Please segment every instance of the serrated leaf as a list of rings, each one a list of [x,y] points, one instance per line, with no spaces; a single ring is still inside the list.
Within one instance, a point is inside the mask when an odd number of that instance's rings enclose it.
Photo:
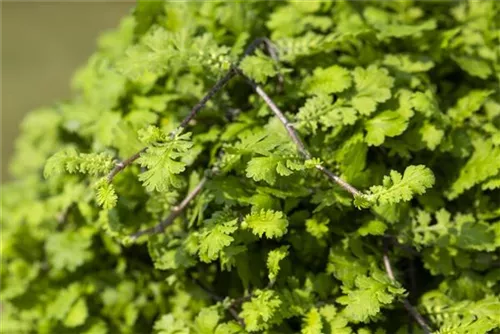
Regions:
[[[385,176],[383,182],[383,186],[372,186],[369,192],[366,196],[370,202],[377,202],[383,204],[389,204],[398,203],[402,201],[408,201],[412,199],[414,195],[420,195],[426,192],[426,190],[434,185],[435,181],[434,175],[430,169],[422,165],[420,165],[407,167],[403,175],[393,170],[390,172],[390,176]]]
[[[453,199],[457,197],[465,191],[493,176],[497,174],[500,169],[500,147],[495,147],[491,142],[486,140],[487,141],[478,141],[474,142],[474,152],[472,156],[460,170],[460,173],[457,179],[453,182],[447,195],[448,199]]]
[[[251,159],[248,163],[246,170],[246,176],[256,181],[261,181],[263,180],[272,185],[275,183],[277,175],[277,165],[281,159],[272,156],[270,157],[255,157]]]
[[[312,308],[306,315],[304,318],[302,327],[301,332],[303,334],[322,334],[323,332],[322,333],[323,326],[321,316],[317,308]]]
[[[207,222],[208,226],[203,229],[200,233],[199,255],[201,260],[204,262],[211,262],[218,258],[225,247],[229,246],[234,239],[231,235],[234,232],[238,229],[237,222],[238,224],[238,219],[233,219],[231,213],[222,212],[218,212],[213,215],[212,219]]]
[[[352,80],[351,76],[348,70],[338,65],[334,65],[327,68],[316,68],[314,71],[312,76],[305,81],[305,86],[308,93],[311,94],[321,95],[326,94],[337,93],[341,92],[345,90],[351,86]]]
[[[197,316],[195,320],[195,330],[197,334],[214,334],[215,330],[220,319],[220,317],[216,309],[212,308],[203,308]]]
[[[166,139],[155,146],[149,146],[146,152],[142,153],[137,162],[143,167],[149,169],[139,175],[139,180],[142,181],[148,191],[157,191],[162,192],[167,191],[172,187],[176,188],[180,187],[181,182],[177,174],[183,173],[187,164],[180,159],[192,146],[190,139],[190,132],[176,137],[172,139]]]
[[[448,114],[454,121],[458,125],[462,124],[462,122],[472,116],[475,112],[479,110],[488,97],[494,92],[490,90],[472,90],[466,95],[459,99],[456,105],[448,111]]]
[[[243,303],[242,310],[239,315],[244,320],[246,331],[253,332],[269,328],[282,303],[280,299],[274,291],[270,290],[262,291],[264,290],[256,290],[250,301]]]
[[[478,78],[484,79],[488,78],[492,74],[492,70],[490,65],[486,61],[476,57],[460,56],[455,55],[451,57],[464,71],[473,76],[480,77]]]
[[[300,108],[297,117],[299,128],[309,130],[314,134],[320,125],[324,129],[332,127],[340,127],[346,125],[353,125],[358,118],[358,114],[355,109],[347,105],[346,101],[339,99],[335,102],[333,102],[331,97],[321,94],[308,99],[303,107]]]
[[[263,209],[259,211],[251,213],[245,217],[244,222],[252,231],[256,235],[260,237],[264,235],[268,238],[278,238],[284,235],[287,231],[288,221],[282,212],[276,212],[272,210],[265,210]]]
[[[440,113],[439,107],[434,95],[431,91],[428,90],[424,92],[416,92],[412,95],[411,100],[411,104],[414,109],[420,112],[427,117]]]
[[[383,235],[387,228],[387,225],[383,222],[379,220],[370,220],[362,225],[358,230],[358,234],[362,236],[373,235]]]
[[[383,144],[386,137],[394,137],[399,135],[403,133],[406,129],[408,125],[408,121],[399,112],[395,111],[384,111],[366,122],[365,124],[365,128],[367,132],[365,140],[370,146],[379,146]]]
[[[177,319],[171,314],[163,315],[163,316],[155,322],[154,327],[155,333],[160,334],[190,334],[190,329],[186,323],[183,320]]]
[[[436,20],[430,19],[417,24],[403,24],[399,23],[389,24],[382,24],[376,27],[380,32],[376,35],[380,39],[397,38],[401,38],[409,36],[414,37],[420,36],[423,32],[435,29],[437,24]]]
[[[351,102],[353,107],[362,115],[369,115],[375,111],[378,104],[387,101],[391,96],[391,89],[394,83],[394,79],[390,77],[387,70],[373,65],[370,65],[367,69],[359,67],[354,69],[353,74],[356,89],[356,93]]]
[[[337,302],[346,306],[342,313],[350,320],[357,322],[365,322],[372,317],[376,315],[380,312],[381,307],[392,303],[395,298],[402,295],[405,291],[404,289],[393,285],[388,278],[383,276],[383,274],[375,274],[370,277],[368,276],[359,276],[355,281],[355,289],[351,290],[348,294],[337,299]]]
[[[49,262],[53,267],[54,269],[59,270],[65,269],[71,272],[75,270],[93,257],[93,252],[89,249],[92,243],[92,236],[89,231],[84,232],[83,228],[78,232],[70,230],[53,234],[48,237],[45,245],[45,249],[47,253]]]
[[[62,150],[58,152],[53,155],[47,160],[45,164],[43,173],[45,178],[47,179],[55,175],[61,174],[66,171],[66,163],[69,157],[75,157],[77,154],[74,149],[68,149],[66,150]]]
[[[431,123],[427,122],[426,121],[420,129],[419,132],[422,138],[422,139],[430,150],[435,150],[436,147],[440,144],[442,140],[444,135],[444,131],[440,129],[439,129]]]
[[[268,253],[267,260],[267,267],[269,272],[268,277],[270,282],[274,282],[277,276],[280,269],[280,264],[279,266],[280,261],[284,259],[288,254],[288,250],[289,246],[283,246],[281,247],[273,250]]]
[[[276,75],[277,71],[273,62],[273,60],[260,54],[245,57],[241,62],[239,66],[243,73],[248,76],[254,80],[258,83],[265,83],[268,78]]]
[[[104,178],[99,181],[96,186],[96,196],[97,202],[103,209],[107,210],[112,208],[116,206],[118,196],[117,198],[116,192],[113,185]]]
[[[63,321],[71,310],[72,306],[78,299],[83,292],[82,286],[78,283],[73,283],[66,288],[60,289],[59,293],[56,298],[55,298],[48,303],[46,310],[48,316],[55,319]]]
[[[404,72],[411,73],[425,72],[429,70],[435,66],[434,62],[430,58],[424,57],[419,57],[414,55],[406,54],[389,54],[384,57],[383,64],[387,66],[393,67],[399,70]]]

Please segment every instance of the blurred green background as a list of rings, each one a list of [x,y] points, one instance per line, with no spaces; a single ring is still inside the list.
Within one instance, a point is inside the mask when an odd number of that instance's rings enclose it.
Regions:
[[[19,126],[23,116],[32,109],[49,105],[56,101],[70,97],[70,80],[76,68],[83,65],[95,49],[97,36],[102,32],[117,26],[121,18],[133,8],[135,2],[96,2],[92,1],[80,2],[72,1],[62,2],[46,2],[0,1],[1,11],[1,61],[2,65],[1,86],[1,135],[2,143],[1,152],[2,182],[8,179],[8,162],[12,153]]]

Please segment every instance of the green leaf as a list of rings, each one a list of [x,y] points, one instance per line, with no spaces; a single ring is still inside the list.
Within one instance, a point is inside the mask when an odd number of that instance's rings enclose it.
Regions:
[[[328,233],[329,229],[327,225],[329,221],[328,219],[320,219],[317,217],[313,217],[311,218],[306,220],[306,231],[310,234],[314,236],[315,238],[320,239],[324,238]]]
[[[351,102],[353,107],[362,115],[369,115],[375,111],[378,104],[387,101],[391,96],[391,89],[394,83],[394,79],[390,77],[387,69],[381,68],[371,65],[367,69],[359,67],[354,69],[353,74],[356,90],[355,96],[353,97]]]
[[[387,66],[392,67],[404,72],[411,73],[425,72],[429,70],[435,66],[434,62],[430,59],[425,57],[418,57],[413,55],[407,54],[389,54],[384,57],[383,64]]]
[[[461,56],[453,55],[451,58],[466,72],[471,75],[483,79],[487,78],[492,74],[492,70],[490,65],[486,61],[476,57]]]
[[[92,243],[92,232],[87,228],[82,228],[77,231],[72,231],[70,230],[62,232],[54,233],[48,237],[45,245],[45,249],[47,253],[49,262],[54,269],[59,270],[65,269],[72,272],[89,260],[93,257],[93,252],[89,249]]]
[[[96,185],[96,196],[97,202],[103,209],[107,210],[112,208],[116,206],[117,200],[117,196],[113,185],[108,182],[106,178],[102,178]]]
[[[440,129],[439,129],[431,123],[426,121],[420,129],[419,132],[422,138],[422,139],[430,150],[435,150],[435,149],[441,142],[444,136],[444,131]]]
[[[416,92],[412,95],[411,102],[412,107],[416,110],[420,112],[427,117],[434,115],[441,113],[440,112],[439,106],[433,94],[430,90],[423,92]]]
[[[246,171],[246,176],[256,181],[261,181],[263,180],[272,185],[275,183],[277,175],[277,164],[282,160],[277,157],[272,156],[270,157],[255,157],[250,160],[247,166]]]
[[[459,196],[465,191],[495,175],[500,171],[500,159],[494,157],[500,157],[500,147],[496,147],[488,140],[474,141],[474,152],[472,156],[460,170],[460,173],[457,179],[453,182],[447,195],[448,199],[453,199]]]
[[[335,93],[339,93],[350,87],[352,82],[351,76],[348,70],[338,65],[334,65],[327,68],[316,68],[313,73],[313,75],[304,82],[307,92],[312,95],[319,95]]]
[[[454,121],[456,125],[461,125],[466,119],[471,118],[473,114],[479,110],[486,100],[494,91],[488,90],[472,90],[466,95],[459,99],[456,105],[452,108],[448,110],[448,114],[453,121]]]
[[[234,219],[232,214],[228,212],[215,212],[211,219],[207,221],[207,227],[203,228],[200,233],[199,256],[203,262],[211,262],[218,258],[225,247],[229,246],[235,238],[230,235],[238,229],[238,219]]]
[[[417,24],[405,24],[397,23],[380,25],[376,28],[380,31],[376,36],[380,39],[399,38],[408,37],[417,37],[421,36],[423,32],[433,30],[436,28],[437,23],[435,19],[430,19]]]
[[[85,323],[88,316],[88,310],[87,305],[84,298],[79,298],[71,308],[68,313],[64,321],[64,325],[71,328],[80,326]]]
[[[379,186],[372,186],[369,192],[365,196],[370,202],[374,203],[389,204],[398,203],[402,201],[408,201],[412,199],[414,195],[420,195],[426,192],[426,190],[434,185],[435,181],[434,175],[430,169],[422,165],[418,165],[416,166],[410,166],[406,168],[403,175],[393,170],[390,172],[390,176],[384,176],[383,185]]]
[[[191,134],[187,133],[176,137],[172,139],[165,138],[154,146],[149,146],[146,152],[142,153],[137,161],[142,167],[146,167],[148,170],[139,175],[139,180],[142,181],[148,191],[157,191],[161,192],[168,191],[172,187],[177,188],[181,186],[180,178],[176,176],[185,170],[186,163],[179,159],[192,147],[192,143],[189,139]]]
[[[242,328],[239,324],[234,321],[230,321],[232,322],[223,323],[218,325],[214,333],[215,334],[235,334],[244,333],[243,329]]]
[[[44,175],[46,179],[54,175],[63,173],[65,171],[73,174],[76,173],[88,174],[94,176],[108,173],[114,167],[113,159],[108,153],[77,153],[75,149],[69,148],[55,154],[47,160],[44,170]]]
[[[408,125],[408,121],[399,112],[395,111],[384,111],[369,120],[365,124],[365,128],[367,132],[365,140],[370,146],[379,146],[383,144],[386,137],[394,137],[399,135],[403,133],[406,129]]]
[[[160,319],[155,322],[154,327],[155,333],[160,334],[190,334],[191,331],[187,325],[183,320],[177,319],[171,314],[166,314],[168,315],[163,315]]]
[[[251,78],[258,83],[265,83],[268,78],[276,75],[277,71],[274,64],[272,59],[264,56],[260,53],[256,53],[258,54],[245,57],[241,62],[239,66],[243,73]]]
[[[322,328],[323,330],[323,326],[321,316],[317,308],[313,308],[305,315],[301,331],[302,334],[319,334],[323,333]]]
[[[383,222],[379,220],[370,220],[362,225],[358,230],[358,234],[362,236],[373,235],[383,235],[387,228],[387,225]]]
[[[273,250],[268,253],[267,260],[267,267],[269,272],[268,277],[270,282],[274,282],[275,281],[277,276],[280,269],[280,264],[279,266],[280,261],[284,259],[288,254],[288,250],[289,246],[283,246],[281,247]]]
[[[282,212],[276,212],[272,210],[265,210],[263,209],[257,212],[254,212],[246,216],[244,220],[244,224],[250,228],[254,234],[260,237],[264,235],[268,238],[278,238],[283,236],[287,231],[288,223],[287,219]]]
[[[49,301],[46,310],[48,316],[55,319],[63,321],[67,318],[68,314],[74,308],[72,307],[79,298],[83,292],[82,286],[78,283],[73,283],[66,288],[60,289],[59,292],[55,298]]]
[[[350,320],[357,322],[365,322],[378,314],[383,306],[391,304],[395,298],[403,295],[406,290],[392,283],[389,278],[380,273],[375,273],[371,276],[359,276],[355,281],[355,289],[349,291],[347,295],[337,298],[337,302],[346,306],[342,313]]]
[[[333,103],[331,96],[319,94],[307,100],[304,106],[300,108],[296,116],[298,121],[299,128],[309,130],[315,134],[320,124],[322,129],[325,129],[333,127],[341,127],[345,125],[353,125],[356,121],[358,117],[357,111],[353,108],[347,105],[346,101],[342,99],[339,99]]]
[[[255,332],[269,328],[274,321],[278,320],[276,317],[282,303],[278,295],[273,290],[256,290],[253,295],[250,301],[243,303],[240,315],[244,321],[246,330],[250,332]]]
[[[214,334],[216,328],[219,321],[220,321],[220,317],[217,311],[213,308],[203,308],[198,315],[195,320],[195,332],[198,334]]]
[[[43,173],[45,178],[47,179],[56,175],[64,173],[66,170],[66,164],[67,160],[71,157],[75,157],[77,153],[75,149],[69,149],[65,150],[61,150],[53,155],[47,160],[45,164]]]

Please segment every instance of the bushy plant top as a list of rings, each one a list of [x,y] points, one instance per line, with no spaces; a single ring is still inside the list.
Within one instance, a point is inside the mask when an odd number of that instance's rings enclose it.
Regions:
[[[175,334],[288,333],[500,333],[500,3],[495,1],[268,2],[139,2],[133,12],[123,19],[118,29],[100,37],[96,52],[73,78],[74,98],[30,113],[24,120],[11,170],[15,180],[2,186],[1,332],[6,333],[144,333]]]

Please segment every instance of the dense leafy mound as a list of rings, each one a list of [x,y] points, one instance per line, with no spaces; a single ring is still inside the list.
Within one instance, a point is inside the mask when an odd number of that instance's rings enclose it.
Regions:
[[[116,31],[101,36],[98,50],[74,77],[74,99],[32,112],[25,118],[12,167],[14,181],[2,187],[2,333],[242,333],[246,332],[291,333],[413,333],[500,333],[500,27],[500,3],[495,1],[422,2],[409,0],[376,2],[225,2],[181,3],[141,2]]]

